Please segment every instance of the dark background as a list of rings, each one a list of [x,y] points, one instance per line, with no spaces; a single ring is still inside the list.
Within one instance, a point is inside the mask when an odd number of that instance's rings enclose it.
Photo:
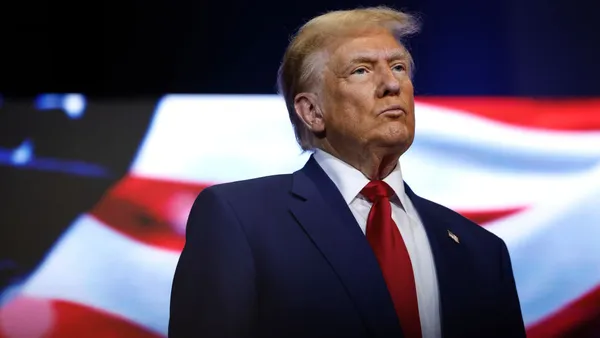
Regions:
[[[424,23],[422,33],[411,40],[410,46],[417,64],[415,83],[417,95],[588,96],[600,95],[600,2],[588,0],[509,0],[503,1],[459,0],[353,1],[349,0],[259,1],[228,0],[224,1],[182,0],[120,1],[86,2],[37,0],[33,2],[7,2],[1,5],[3,37],[1,56],[0,93],[14,98],[45,92],[80,92],[94,96],[153,96],[171,93],[274,93],[276,70],[290,35],[306,20],[327,10],[384,4],[418,14]]]

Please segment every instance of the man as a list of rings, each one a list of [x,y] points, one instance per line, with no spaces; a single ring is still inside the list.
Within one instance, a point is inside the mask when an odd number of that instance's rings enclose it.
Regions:
[[[501,239],[449,209],[418,197],[403,181],[399,158],[412,144],[415,126],[413,87],[411,80],[413,61],[402,40],[418,30],[415,20],[407,14],[386,8],[368,8],[346,11],[334,11],[315,18],[301,28],[286,51],[279,75],[279,83],[299,143],[304,150],[315,150],[305,167],[290,175],[280,175],[213,186],[200,193],[191,211],[187,226],[186,243],[176,270],[173,284],[169,332],[170,337],[446,337],[525,337],[525,331],[507,248]]]

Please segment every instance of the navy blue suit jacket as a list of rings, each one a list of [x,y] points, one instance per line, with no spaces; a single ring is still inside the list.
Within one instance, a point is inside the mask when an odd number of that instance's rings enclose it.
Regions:
[[[267,177],[212,186],[199,194],[189,216],[185,245],[176,268],[171,295],[169,337],[272,337],[277,338],[300,337],[402,337],[401,328],[374,253],[339,191],[312,156],[303,168],[292,174]],[[507,247],[500,238],[449,209],[419,197],[406,186],[406,191],[424,223],[435,261],[440,294],[441,327],[444,338],[489,338],[496,337],[517,338],[526,336]],[[459,237],[459,244],[449,237],[448,229]]]

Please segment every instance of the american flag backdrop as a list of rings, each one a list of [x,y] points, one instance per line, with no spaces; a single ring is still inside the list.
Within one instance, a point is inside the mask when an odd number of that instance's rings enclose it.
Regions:
[[[297,147],[282,98],[270,95],[167,95],[158,102],[150,124],[127,173],[105,192],[92,208],[78,215],[54,243],[34,270],[23,280],[4,291],[0,308],[0,337],[165,337],[167,332],[171,282],[179,254],[183,246],[186,217],[194,199],[204,187],[217,183],[295,171],[302,166],[309,156]],[[419,97],[416,104],[417,131],[414,144],[401,160],[405,180],[417,194],[456,210],[504,239],[510,251],[524,318],[530,337],[600,337],[600,99],[563,100],[512,98],[453,98]]]

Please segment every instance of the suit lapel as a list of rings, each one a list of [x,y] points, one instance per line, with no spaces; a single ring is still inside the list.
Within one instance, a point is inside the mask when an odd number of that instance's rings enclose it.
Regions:
[[[405,183],[405,190],[417,210],[425,228],[430,244],[435,263],[440,299],[440,318],[444,338],[456,337],[458,325],[466,320],[460,318],[461,308],[469,297],[465,292],[465,278],[470,275],[468,262],[469,256],[465,246],[452,238],[448,231],[460,238],[464,238],[459,230],[441,216],[436,215],[436,210],[430,202],[414,194],[410,188]]]
[[[293,178],[292,199],[290,203],[290,210],[298,222],[304,229],[329,263],[342,282],[369,330],[377,337],[403,337],[396,314],[375,256],[365,237],[345,201],[335,185],[312,156],[303,169],[294,173]]]

